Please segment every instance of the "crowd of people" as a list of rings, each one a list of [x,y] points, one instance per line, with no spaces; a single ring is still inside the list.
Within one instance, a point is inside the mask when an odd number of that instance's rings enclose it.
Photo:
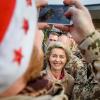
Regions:
[[[46,43],[43,43],[44,35],[43,31],[44,29],[48,29],[50,26],[46,23],[41,23],[37,22],[39,9],[43,9],[41,8],[47,5],[47,0],[37,0],[29,1],[27,0],[27,4],[26,2],[21,2],[24,3],[27,7],[27,9],[23,6],[24,10],[20,11],[20,12],[24,11],[28,11],[27,15],[25,16],[23,29],[24,29],[25,33],[21,31],[17,31],[26,35],[31,34],[28,41],[24,43],[24,39],[20,36],[19,35],[17,41],[21,40],[21,42],[18,42],[21,47],[18,51],[16,49],[15,54],[18,56],[12,61],[15,62],[13,63],[18,62],[19,67],[21,67],[26,66],[20,71],[11,68],[13,67],[11,66],[16,67],[16,65],[12,64],[8,64],[12,62],[9,59],[7,62],[8,56],[6,57],[7,53],[4,54],[2,51],[3,49],[5,51],[2,45],[3,43],[0,36],[0,71],[0,100],[99,100],[100,98],[100,33],[98,32],[93,24],[92,19],[88,10],[79,0],[65,0],[63,1],[65,5],[69,5],[70,6],[66,12],[65,15],[67,17],[71,17],[73,24],[72,26],[68,26],[60,24],[54,24],[54,27],[62,31],[62,34],[53,31],[49,33],[48,38]],[[26,52],[29,48],[31,50],[27,51],[31,53],[24,53],[28,55],[22,55],[23,48],[22,44],[29,44],[31,45],[27,47]],[[19,18],[20,18],[17,14],[22,14],[18,12],[12,17],[18,18],[15,22],[15,26],[19,25]],[[24,61],[28,62],[26,64],[23,60],[23,66],[21,63],[21,58],[25,58],[23,57],[28,57],[28,59]],[[30,22],[29,24],[27,20],[28,19],[32,19],[31,17],[33,17],[35,16],[34,20],[34,24]],[[14,5],[18,5],[22,6],[19,0],[15,3],[11,1],[14,7]],[[4,4],[5,4],[6,0],[1,0],[0,2]],[[8,40],[9,44],[11,44],[13,40]],[[30,17],[30,13],[34,13],[35,14]],[[11,30],[10,32],[10,38],[12,35]],[[29,13],[28,9],[29,10],[34,12]],[[22,16],[26,15],[25,14],[26,13],[21,13],[24,15],[20,15]],[[8,45],[7,48],[13,48]],[[7,71],[9,67],[11,71]],[[6,32],[1,34],[8,34]],[[17,28],[15,29],[19,29],[21,28]],[[14,46],[16,46],[15,43]],[[7,72],[6,74],[4,73]]]

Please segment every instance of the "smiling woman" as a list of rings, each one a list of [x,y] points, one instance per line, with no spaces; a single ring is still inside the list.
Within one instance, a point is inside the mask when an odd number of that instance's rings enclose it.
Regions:
[[[49,93],[48,94],[52,95],[56,95],[62,93],[68,96],[69,99],[73,88],[74,80],[74,78],[65,71],[65,66],[68,62],[70,59],[70,53],[68,49],[66,49],[64,45],[60,42],[53,42],[55,43],[51,43],[48,48],[47,51],[46,56],[47,64],[48,64],[47,68],[43,71],[40,73],[45,76],[43,77],[48,80],[52,85],[53,86],[51,90],[47,92]]]

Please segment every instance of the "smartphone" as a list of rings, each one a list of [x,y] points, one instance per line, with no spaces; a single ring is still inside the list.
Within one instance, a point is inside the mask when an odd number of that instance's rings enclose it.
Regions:
[[[70,25],[71,24],[70,21],[71,23],[70,18],[66,18],[64,15],[65,11],[66,12],[68,8],[68,6],[64,5],[48,5],[44,7],[45,8],[40,9],[39,13],[38,22],[45,22],[49,24],[56,24],[54,23],[59,24]]]

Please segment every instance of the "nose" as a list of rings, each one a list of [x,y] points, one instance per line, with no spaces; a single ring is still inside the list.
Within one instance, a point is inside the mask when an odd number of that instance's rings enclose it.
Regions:
[[[56,61],[60,61],[60,57],[58,57],[60,56],[56,57]]]

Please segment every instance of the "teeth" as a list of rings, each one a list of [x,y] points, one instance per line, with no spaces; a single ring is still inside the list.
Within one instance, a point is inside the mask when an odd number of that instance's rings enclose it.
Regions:
[[[59,64],[54,64],[57,65],[61,65]]]

